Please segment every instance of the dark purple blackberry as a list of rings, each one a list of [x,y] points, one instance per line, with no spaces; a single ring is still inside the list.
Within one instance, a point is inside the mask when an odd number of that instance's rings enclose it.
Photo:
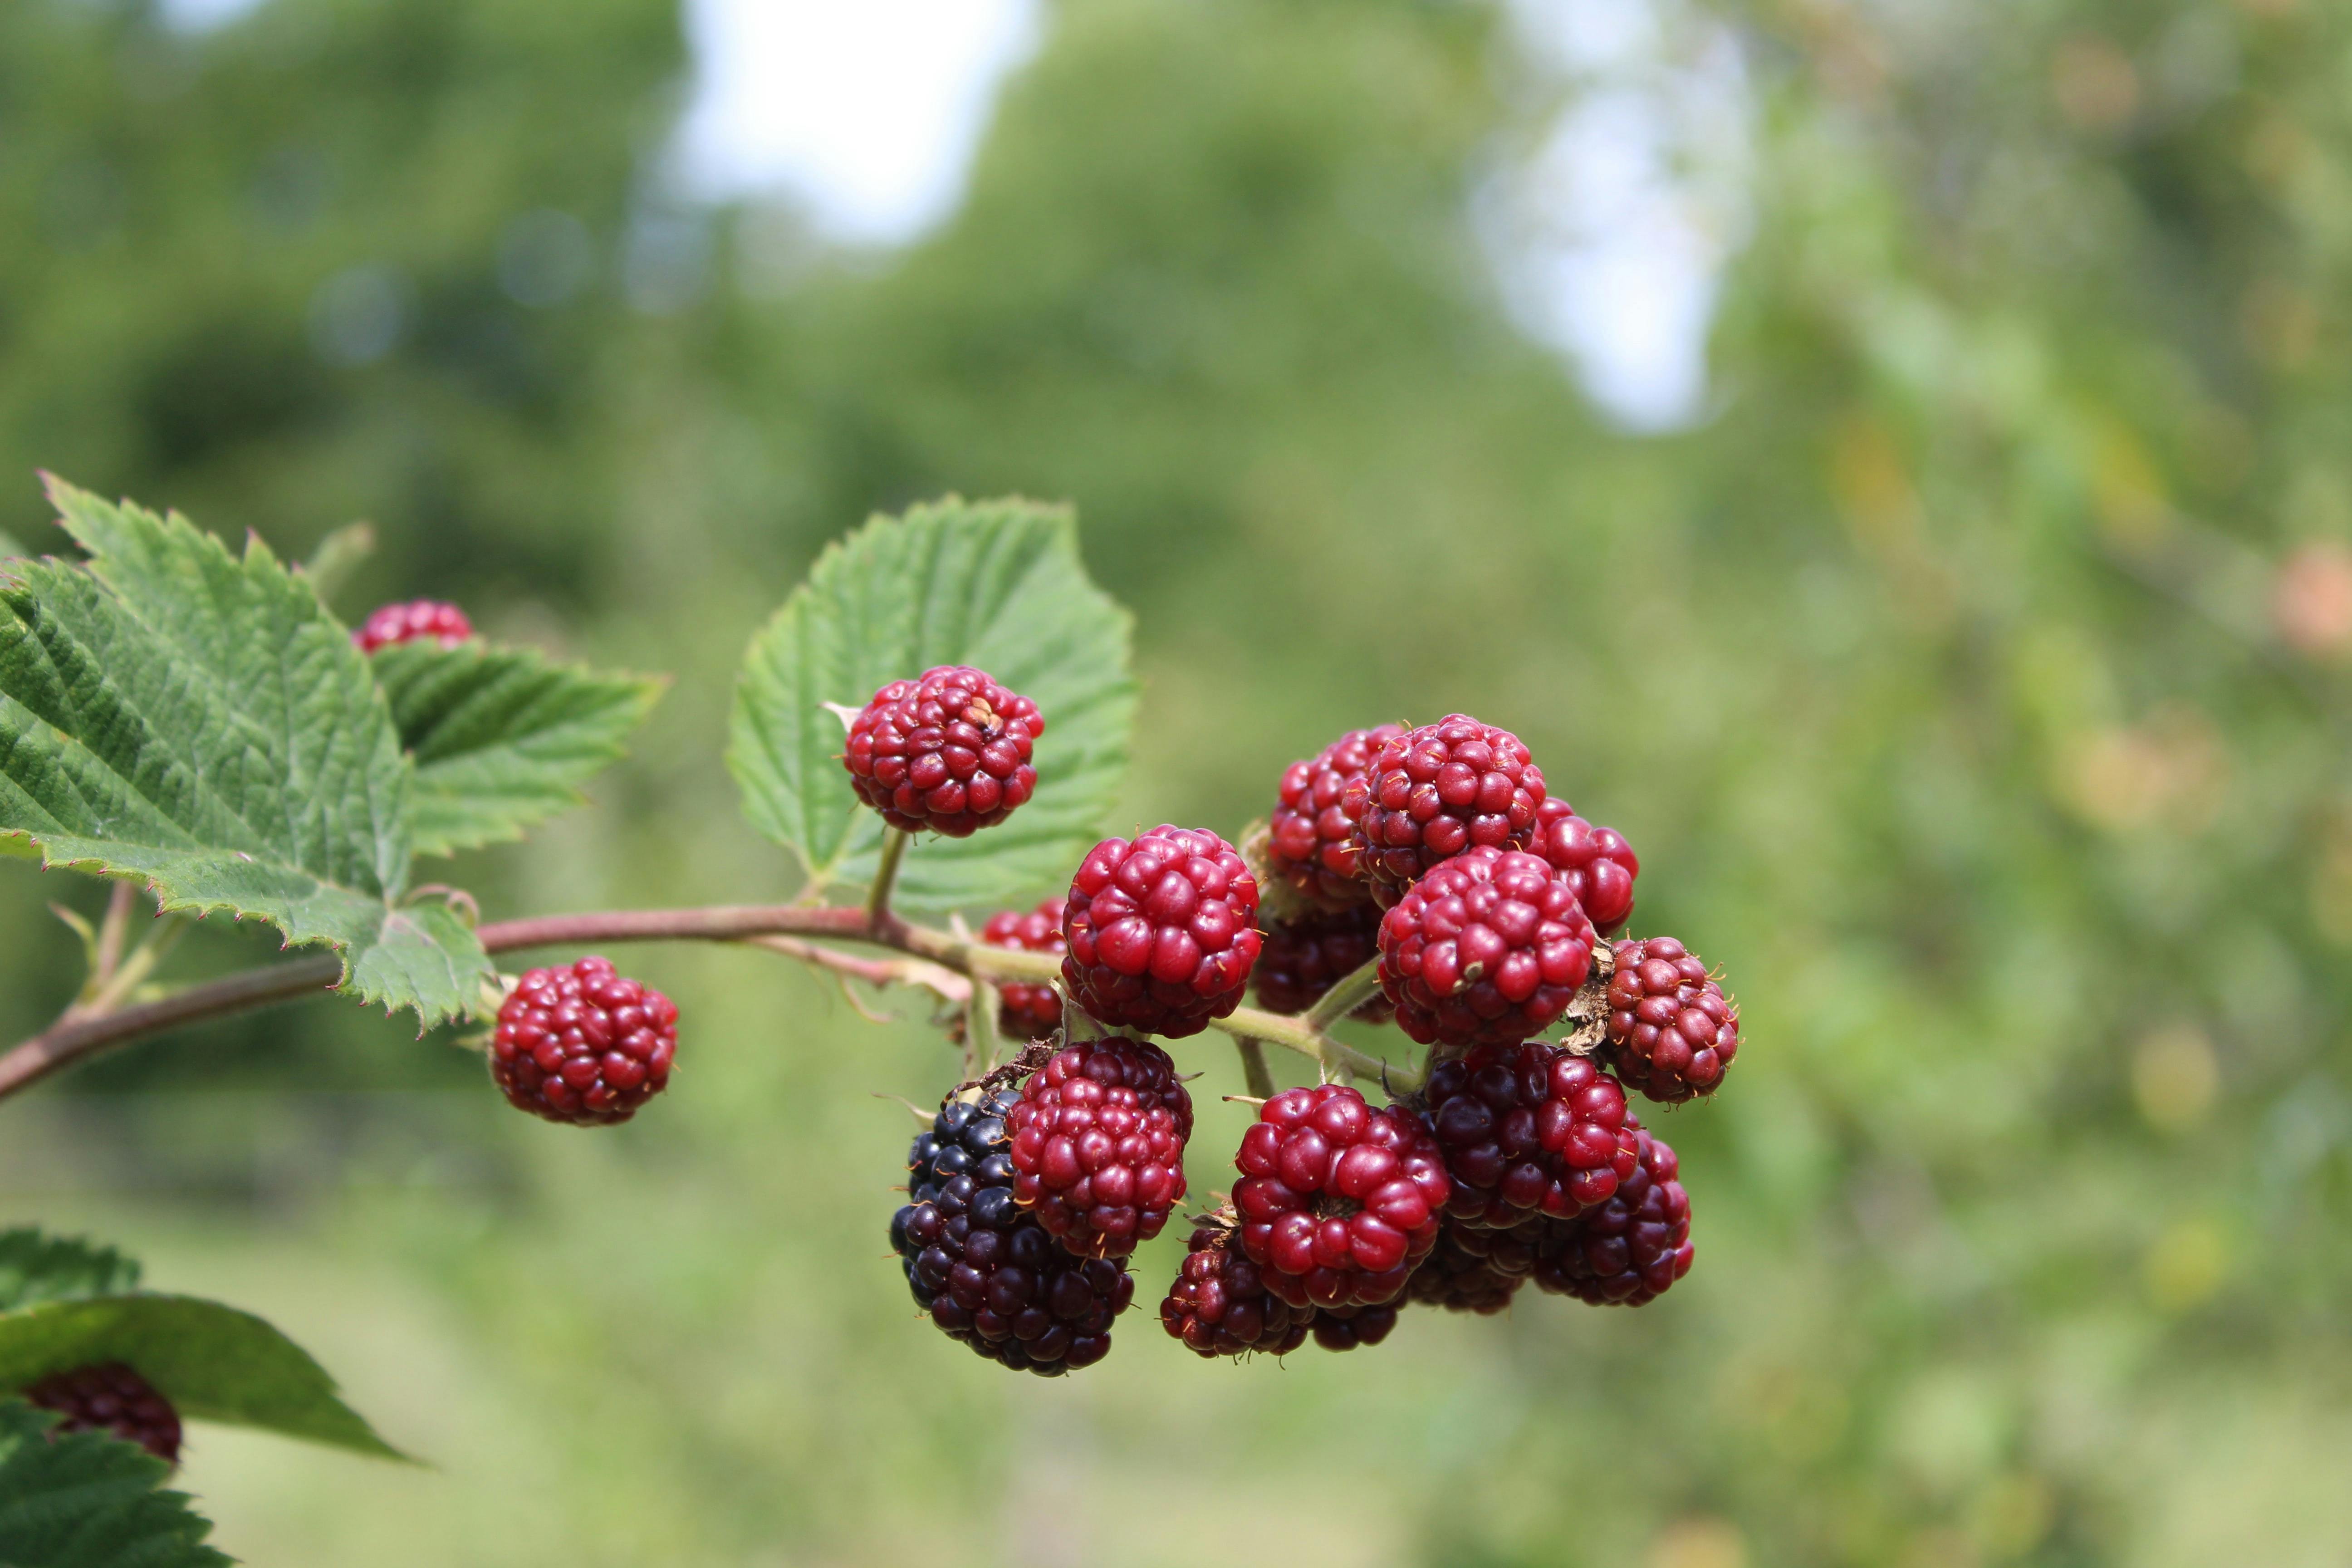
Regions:
[[[1268,921],[1253,980],[1260,1006],[1277,1013],[1297,1014],[1312,1006],[1341,979],[1378,956],[1377,937],[1381,919],[1380,911],[1368,901],[1339,912],[1311,912],[1293,920]],[[1350,1016],[1370,1022],[1386,1022],[1394,1011],[1383,993],[1374,992]]]
[[[1496,1237],[1510,1233],[1479,1232],[1450,1220],[1442,1227],[1437,1246],[1409,1279],[1406,1297],[1409,1301],[1441,1307],[1446,1310],[1488,1315],[1506,1311],[1533,1266],[1532,1253],[1515,1269],[1493,1260]]]
[[[1162,1304],[1160,1316],[1168,1333],[1204,1358],[1257,1352],[1283,1355],[1305,1342],[1314,1310],[1293,1307],[1266,1289],[1262,1269],[1243,1249],[1231,1209],[1200,1219],[1190,1240],[1188,1252]]]
[[[25,1388],[22,1395],[34,1406],[59,1413],[63,1418],[52,1430],[54,1435],[96,1430],[138,1445],[169,1464],[176,1464],[182,1440],[182,1426],[176,1412],[168,1400],[130,1366],[110,1361],[54,1373]]]
[[[1025,1042],[1048,1037],[1060,1028],[1063,1012],[1061,995],[1051,983],[1008,982],[1000,984],[999,1031],[1008,1039]],[[1061,931],[1065,900],[1056,897],[1045,900],[1031,911],[1005,910],[992,915],[982,929],[982,940],[990,945],[1058,956],[1067,950]]]
[[[909,1202],[896,1213],[890,1226],[891,1245],[902,1258],[910,1292],[943,1332],[1009,1368],[1051,1376],[1093,1363],[1108,1352],[1112,1321],[1130,1302],[1134,1285],[1122,1259],[1078,1259],[1063,1249],[1013,1199],[1014,1178],[1004,1117],[1020,1097],[1008,1089],[977,1100],[950,1099],[908,1151]]]
[[[1399,1309],[1394,1302],[1377,1305],[1318,1309],[1311,1322],[1311,1333],[1319,1348],[1341,1352],[1382,1342],[1395,1326]]]
[[[1622,1088],[1592,1060],[1536,1040],[1514,1047],[1484,1046],[1433,1068],[1422,1097],[1451,1183],[1447,1213],[1454,1224],[1500,1230],[1538,1215],[1568,1219],[1607,1200],[1635,1167],[1636,1144]]]
[[[1549,1293],[1571,1295],[1591,1304],[1643,1305],[1664,1292],[1688,1271],[1694,1258],[1688,1198],[1678,1178],[1678,1160],[1672,1148],[1628,1118],[1640,1149],[1637,1166],[1607,1202],[1570,1221],[1544,1223],[1536,1233],[1533,1277],[1538,1288]]]

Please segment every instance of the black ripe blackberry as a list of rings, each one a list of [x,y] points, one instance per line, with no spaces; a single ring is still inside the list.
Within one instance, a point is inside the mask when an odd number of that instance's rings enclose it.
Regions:
[[[1016,1092],[1000,1091],[979,1100],[950,1099],[908,1151],[909,1199],[890,1222],[891,1245],[903,1260],[910,1292],[943,1332],[1009,1368],[1051,1376],[1090,1364],[1108,1352],[1112,1320],[1132,1300],[1133,1284],[1123,1259],[1080,1259],[1065,1251],[1015,1201],[1005,1112],[1020,1100]]]

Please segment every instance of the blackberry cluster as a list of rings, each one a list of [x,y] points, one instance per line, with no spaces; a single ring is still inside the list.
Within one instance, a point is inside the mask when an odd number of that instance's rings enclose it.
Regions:
[[[1342,811],[1354,824],[1360,871],[1382,906],[1393,903],[1407,888],[1439,863],[1473,847],[1525,850],[1532,838],[1546,791],[1542,773],[1517,736],[1456,713],[1385,740],[1361,775],[1350,779],[1343,792]]]
[[[1255,926],[1259,891],[1234,847],[1213,832],[1163,825],[1134,838],[1103,840],[1087,855],[1074,879],[1066,905],[1064,980],[1072,999],[1102,1024],[1177,1038],[1195,1034],[1237,1007],[1264,940]]]
[[[879,689],[852,721],[843,759],[857,795],[894,828],[961,837],[1000,822],[1030,798],[1037,784],[1032,751],[1045,724],[1034,702],[999,685],[982,670],[948,665],[930,669],[917,680],[895,680]]]
[[[895,1214],[888,1231],[915,1300],[950,1337],[1011,1369],[1052,1376],[1091,1364],[1108,1352],[1112,1321],[1131,1301],[1134,1283],[1122,1259],[1078,1258],[1062,1248],[1015,1200],[1006,1117],[1020,1097],[1002,1090],[977,1101],[950,1098],[908,1151],[909,1202]]]
[[[612,1125],[625,1121],[668,1084],[677,1048],[677,1010],[667,996],[622,975],[603,957],[588,956],[572,965],[529,970],[499,1007],[489,1054],[490,1075],[513,1105],[545,1120],[574,1125]]]
[[[1401,1107],[1371,1108],[1352,1087],[1327,1085],[1286,1090],[1265,1101],[1234,1161],[1243,1176],[1232,1192],[1244,1252],[1265,1270],[1266,1288],[1293,1305],[1339,1308],[1383,1305],[1400,1296],[1412,1269],[1432,1248],[1451,1187],[1436,1144],[1418,1121]]]
[[[1406,889],[1382,920],[1378,937],[1382,986],[1406,1035],[1418,1041],[1458,1047],[1484,1043],[1517,1044],[1559,1019],[1589,973],[1597,935],[1564,876],[1538,856],[1478,847],[1441,863]]]
[[[1311,1321],[1311,1332],[1319,1348],[1342,1352],[1381,1342],[1397,1323],[1398,1305],[1391,1303],[1318,1309]]]
[[[168,1464],[176,1464],[184,1436],[179,1417],[172,1404],[132,1368],[117,1361],[79,1367],[48,1375],[23,1390],[23,1398],[37,1407],[57,1412],[63,1417],[52,1433],[102,1432],[139,1446]]]
[[[1496,1266],[1490,1258],[1491,1242],[1485,1239],[1493,1233],[1473,1233],[1460,1224],[1450,1222],[1442,1226],[1436,1247],[1408,1282],[1408,1301],[1486,1316],[1507,1310],[1517,1290],[1526,1283],[1528,1268],[1510,1271]],[[1465,1237],[1477,1234],[1482,1240],[1465,1245]]]
[[[1301,1346],[1309,1333],[1315,1310],[1293,1307],[1266,1288],[1263,1272],[1240,1246],[1237,1230],[1229,1212],[1199,1221],[1188,1244],[1188,1252],[1160,1310],[1166,1331],[1203,1358],[1264,1352],[1279,1356]]]
[[[1704,963],[1672,937],[1622,942],[1614,947],[1615,968],[1608,987],[1609,1016],[1602,1052],[1622,1079],[1654,1100],[1671,1104],[1714,1092],[1736,1056],[1738,1044],[1738,1011]]]
[[[1622,1088],[1591,1060],[1539,1041],[1511,1047],[1479,1047],[1459,1060],[1441,1062],[1433,1068],[1423,1098],[1454,1189],[1446,1212],[1463,1225],[1502,1230],[1531,1217],[1570,1218],[1609,1199],[1634,1169],[1636,1148]]]
[[[1361,875],[1355,822],[1343,807],[1347,786],[1364,776],[1378,750],[1404,732],[1404,726],[1394,723],[1348,731],[1314,759],[1294,763],[1281,779],[1277,805],[1269,818],[1267,856],[1270,870],[1304,900],[1328,910],[1344,910],[1369,901],[1372,891]]]
[[[1337,912],[1313,911],[1293,920],[1269,921],[1264,932],[1264,944],[1252,975],[1259,1005],[1278,1013],[1293,1014],[1307,1011],[1340,980],[1377,957],[1377,937],[1381,916],[1368,901]],[[1376,993],[1352,1011],[1350,1016],[1370,1022],[1386,1022],[1394,1013],[1385,995]]]
[[[1161,1232],[1172,1205],[1186,1194],[1181,1155],[1192,1124],[1192,1101],[1166,1052],[1149,1042],[1114,1037],[1070,1045],[1031,1071],[1004,1116],[1015,1197],[1067,1250],[1087,1257],[1124,1257]]]
[[[420,639],[430,639],[447,648],[460,646],[476,635],[469,619],[457,605],[430,599],[383,605],[372,613],[352,637],[362,653],[372,653],[381,647]]]
[[[1541,1290],[1573,1296],[1591,1304],[1643,1306],[1687,1273],[1693,1260],[1688,1199],[1678,1179],[1678,1162],[1673,1149],[1634,1121],[1631,1122],[1639,1148],[1638,1163],[1608,1201],[1573,1221],[1547,1225],[1536,1239],[1533,1278]]]
[[[990,918],[981,933],[983,941],[991,945],[1058,956],[1067,950],[1062,933],[1065,900],[1051,897],[1026,913],[1015,910],[1000,911]],[[1063,1013],[1060,993],[1049,983],[1014,983],[1000,985],[999,1031],[1008,1039],[1028,1041],[1048,1037],[1060,1028]]]

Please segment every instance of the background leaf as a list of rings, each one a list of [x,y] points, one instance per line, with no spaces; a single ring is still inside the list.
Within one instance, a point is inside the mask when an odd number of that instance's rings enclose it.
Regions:
[[[814,882],[862,882],[872,877],[882,833],[881,819],[857,801],[840,761],[845,727],[823,703],[862,704],[883,684],[944,664],[972,664],[1037,703],[1048,725],[1036,748],[1037,794],[1003,824],[961,841],[927,837],[911,847],[899,874],[898,898],[912,907],[938,909],[1013,902],[1060,888],[1098,837],[1126,768],[1137,690],[1129,668],[1130,617],[1087,577],[1073,512],[1015,499],[969,503],[952,496],[895,519],[878,518],[821,555],[805,582],[754,639],[738,688],[729,759],[754,826],[797,852]]]
[[[439,854],[520,837],[526,827],[583,802],[581,784],[624,754],[625,738],[644,719],[666,685],[662,679],[555,664],[535,650],[468,644],[452,649],[418,640],[381,648],[372,658],[376,679],[387,695],[401,742],[412,755],[415,774],[414,836],[417,851]]]
[[[141,1277],[140,1264],[113,1249],[79,1238],[52,1237],[31,1226],[0,1231],[0,1313],[40,1301],[71,1300],[135,1290]]]
[[[25,550],[13,535],[4,530],[0,530],[0,558],[16,557],[26,554]]]
[[[320,540],[297,569],[307,579],[322,604],[332,605],[339,592],[374,552],[377,542],[373,524],[356,521],[335,530]]]
[[[131,1365],[170,1400],[182,1416],[246,1426],[384,1457],[402,1458],[338,1396],[333,1380],[309,1354],[264,1320],[216,1302],[171,1295],[125,1294],[68,1301],[47,1301],[0,1314],[0,1390],[19,1390],[53,1373],[113,1360]]]
[[[0,588],[0,832],[37,843],[46,863],[146,879],[164,910],[225,909],[269,921],[293,943],[326,942],[345,958],[345,990],[391,1007],[414,1007],[427,1024],[464,1012],[488,964],[468,928],[446,913],[399,909],[410,862],[411,769],[366,663],[308,585],[253,540],[241,561],[183,518],[116,506],[53,479],[50,492],[65,524],[91,554],[86,566],[48,559],[16,563]]]
[[[186,1494],[159,1489],[170,1468],[134,1444],[89,1431],[47,1438],[55,1415],[19,1400],[0,1400],[0,1563],[21,1568],[224,1568],[233,1561],[205,1543],[211,1524],[193,1510]]]

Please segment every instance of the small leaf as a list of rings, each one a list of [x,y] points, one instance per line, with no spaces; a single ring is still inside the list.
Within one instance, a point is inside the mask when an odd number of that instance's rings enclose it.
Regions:
[[[55,1415],[17,1399],[0,1399],[0,1562],[22,1568],[227,1568],[233,1561],[205,1543],[211,1524],[194,1511],[186,1494],[159,1489],[170,1471],[164,1462],[133,1444],[91,1431],[50,1436]]]
[[[141,1276],[140,1265],[111,1248],[78,1238],[49,1237],[37,1227],[24,1226],[0,1231],[0,1312],[42,1301],[72,1300],[135,1290]]]
[[[377,540],[372,524],[354,521],[326,535],[299,568],[322,603],[331,604],[343,584],[374,551]]]
[[[413,773],[366,661],[304,582],[253,540],[240,560],[183,518],[113,505],[53,479],[49,489],[66,526],[91,554],[86,566],[51,559],[13,562],[0,578],[0,837],[37,844],[45,863],[147,880],[164,911],[225,910],[268,921],[294,944],[325,943],[344,958],[346,991],[435,1023],[466,1010],[490,966],[464,923],[402,910],[410,861]]]
[[[39,1303],[0,1314],[0,1391],[18,1391],[51,1373],[110,1361],[128,1364],[166,1397],[183,1417],[252,1426],[383,1457],[402,1458],[339,1397],[333,1381],[308,1353],[258,1317],[215,1302],[184,1297],[136,1293]]]
[[[469,643],[451,649],[423,640],[388,646],[373,656],[375,677],[387,695],[403,744],[414,758],[416,781],[415,836],[418,851],[440,854],[521,837],[526,827],[582,803],[581,784],[625,753],[625,740],[646,717],[666,685],[663,679],[555,664],[536,651]]]
[[[905,857],[896,889],[900,902],[929,910],[1015,903],[1060,888],[1101,834],[1126,766],[1137,690],[1129,668],[1130,617],[1086,576],[1071,511],[1016,500],[968,503],[953,496],[896,519],[878,518],[820,556],[809,577],[752,642],[737,691],[729,758],[752,825],[798,855],[814,886],[873,877],[884,825],[857,800],[840,760],[844,737],[835,704],[861,704],[884,684],[944,664],[972,664],[1037,703],[1048,727],[1036,746],[1037,794],[1001,824],[961,840],[926,837]]]

